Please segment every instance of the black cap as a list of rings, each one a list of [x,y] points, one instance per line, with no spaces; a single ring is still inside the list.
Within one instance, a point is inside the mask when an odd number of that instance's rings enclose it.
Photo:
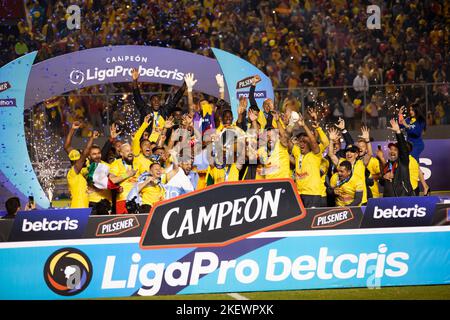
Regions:
[[[357,146],[353,145],[348,145],[345,150],[345,152],[350,152],[357,153],[359,152],[359,148]]]

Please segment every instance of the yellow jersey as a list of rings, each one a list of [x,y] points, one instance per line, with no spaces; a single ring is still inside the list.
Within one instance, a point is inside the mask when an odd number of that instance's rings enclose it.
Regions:
[[[71,208],[89,208],[89,201],[87,191],[87,182],[85,177],[83,174],[86,170],[82,171],[77,174],[73,166],[72,166],[67,175],[68,186],[71,196]]]
[[[199,174],[199,179],[198,181],[196,190],[200,190],[205,188],[206,186],[206,181],[207,173],[209,169],[209,166],[208,169],[204,170],[199,170],[196,168],[193,169],[193,171],[197,172],[198,176]]]
[[[326,193],[326,189],[324,184],[322,181],[320,171],[322,157],[322,153],[315,154],[311,151],[304,155],[302,155],[299,146],[295,145],[292,150],[292,154],[295,159],[295,173],[296,171],[295,179],[297,187],[299,194],[304,195],[317,195],[322,196]]]
[[[123,192],[118,193],[116,201],[121,201],[126,200],[128,194],[135,185],[139,176],[139,165],[138,161],[134,158],[132,166],[128,165],[121,159],[117,159],[111,163],[110,168],[110,173],[118,177],[125,175],[128,169],[133,169],[138,171],[133,177],[128,178],[120,183],[123,188]]]
[[[111,191],[107,189],[102,190],[90,185],[88,185],[87,188],[88,200],[93,203],[97,203],[104,199],[105,199],[111,202]],[[110,167],[110,164],[103,161],[101,161],[101,163]]]
[[[163,128],[164,128],[165,122],[164,118],[158,112],[154,112],[153,121],[152,133],[150,134],[149,141],[152,142],[156,142],[158,139]]]
[[[141,152],[139,155],[134,158],[134,162],[136,162],[136,169],[138,170],[138,174],[140,175],[145,172],[150,170],[150,165],[154,162],[146,158]]]
[[[137,156],[141,153],[140,142],[140,140],[143,134],[148,127],[149,125],[148,123],[144,121],[138,130],[135,134],[132,140],[132,150],[134,155]]]
[[[361,180],[353,175],[348,181],[343,183],[339,186],[337,186],[338,182],[338,173],[334,173],[330,181],[330,186],[340,193],[336,197],[336,206],[347,206],[351,204],[354,200],[356,192],[364,191],[364,187],[362,183],[361,184]],[[362,204],[359,202],[358,206]]]
[[[324,186],[325,186],[323,190],[322,197],[326,197],[327,196],[326,192],[326,188],[325,184],[328,170],[330,165],[329,160],[323,157],[322,156],[320,167],[321,181]]]
[[[212,178],[215,184],[227,181],[239,181],[239,171],[235,163],[234,163],[230,165],[226,165],[224,168],[220,169],[214,166],[215,167],[209,167],[208,173]]]
[[[352,178],[359,179],[361,183],[363,186],[363,196],[361,204],[362,203],[366,203],[367,201],[367,193],[365,175],[365,170],[366,168],[362,160],[356,160],[352,167]],[[341,158],[339,162],[339,164],[347,159]]]
[[[373,157],[371,157],[367,166],[367,168],[370,173],[370,177],[373,177],[373,175],[377,175],[381,173],[380,165],[379,160]],[[377,198],[381,197],[381,195],[379,189],[379,184],[378,180],[374,180],[374,182],[373,186],[370,186],[370,190],[371,190],[373,198]]]
[[[259,154],[263,156],[263,158],[268,158],[264,166],[264,175],[263,175],[265,179],[273,179],[290,178],[290,156],[288,150],[288,148],[283,146],[279,140],[275,144],[274,149],[269,157],[267,152],[264,148],[260,148]],[[261,178],[259,174],[258,176]]]
[[[413,190],[417,189],[419,180],[419,172],[420,168],[419,164],[415,158],[410,155],[409,156],[409,164],[410,182]]]
[[[154,204],[165,199],[165,189],[160,185],[155,185],[149,184],[141,190],[141,192],[142,204],[154,206]]]
[[[327,136],[321,127],[318,127],[316,130],[318,134],[320,142],[319,144],[320,152],[321,153],[323,154],[327,147],[329,146],[330,142]]]

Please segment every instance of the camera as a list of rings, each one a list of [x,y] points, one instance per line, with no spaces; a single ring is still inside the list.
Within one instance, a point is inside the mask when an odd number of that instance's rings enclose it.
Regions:
[[[139,207],[137,203],[136,202],[137,197],[136,196],[132,199],[126,202],[126,208],[129,214],[134,214],[139,213]]]

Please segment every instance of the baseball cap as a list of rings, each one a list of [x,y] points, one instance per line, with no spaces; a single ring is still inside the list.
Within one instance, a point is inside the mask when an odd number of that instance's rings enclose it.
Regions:
[[[349,145],[345,150],[345,152],[350,152],[357,153],[359,152],[359,148],[357,146],[353,145]]]
[[[397,143],[392,142],[388,144],[388,148],[392,147],[396,147],[398,150],[398,143]]]
[[[79,151],[75,149],[71,150],[69,154],[69,158],[71,161],[75,161],[80,159],[81,155]]]

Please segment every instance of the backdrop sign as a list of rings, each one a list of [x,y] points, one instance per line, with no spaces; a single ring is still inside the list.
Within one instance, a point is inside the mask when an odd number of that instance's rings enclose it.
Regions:
[[[427,226],[431,225],[436,205],[439,201],[438,197],[430,196],[432,197],[410,197],[370,198],[364,212],[364,217],[361,224],[361,228],[401,227],[406,226]]]
[[[122,214],[124,215],[110,216],[90,216],[89,219],[84,236],[84,238],[124,237],[137,237],[141,235],[147,216],[147,214],[140,214],[132,215]]]
[[[85,230],[91,210],[90,208],[86,209],[74,209],[52,210],[41,210],[23,211],[19,212],[15,218],[9,241],[51,240],[58,239],[74,239],[81,238]]]
[[[259,75],[261,79],[256,88],[255,97],[259,107],[262,109],[262,102],[267,98],[274,99],[274,94],[271,80],[259,69],[246,61],[220,49],[212,48],[212,49],[223,72],[228,89],[231,104],[233,111],[234,118],[237,119],[237,107],[239,104],[239,98],[242,96],[248,97],[249,89],[249,77],[253,75]]]
[[[285,231],[308,230],[333,229],[358,229],[362,220],[363,215],[361,207],[344,207],[342,208],[308,208],[306,217],[305,218],[274,229],[274,231]]]
[[[263,88],[269,98],[274,96],[270,79],[248,62],[218,49],[212,49],[218,60],[184,51],[168,48],[145,46],[122,45],[89,49],[70,53],[49,59],[32,65],[37,52],[33,52],[19,58],[0,68],[0,184],[12,194],[19,196],[25,203],[28,195],[34,195],[37,207],[48,208],[50,203],[37,179],[30,162],[25,139],[23,119],[24,109],[55,96],[82,88],[95,85],[122,82],[131,82],[131,68],[138,68],[141,82],[150,82],[182,86],[185,73],[194,73],[197,80],[195,90],[218,97],[220,92],[215,79],[216,74],[223,74],[226,86],[230,91],[232,112],[237,119],[236,82],[233,80],[238,71],[240,77],[249,77],[259,73],[262,80],[259,87]],[[229,95],[227,90],[225,96],[227,100]],[[262,103],[262,97],[258,100]]]
[[[152,249],[173,247],[212,246],[224,246],[247,237],[252,234],[287,224],[305,217],[306,213],[292,180],[286,179],[267,181],[253,181],[233,183],[224,183],[196,192],[157,204],[150,213],[142,236],[141,247],[145,249]]]
[[[153,250],[143,250],[138,246],[139,238],[63,240],[40,242],[5,243],[0,245],[0,299],[57,299],[192,294],[231,292],[366,287],[374,288],[390,286],[448,284],[450,280],[450,226],[425,227],[354,230],[283,231],[258,234],[224,247],[184,248]]]

